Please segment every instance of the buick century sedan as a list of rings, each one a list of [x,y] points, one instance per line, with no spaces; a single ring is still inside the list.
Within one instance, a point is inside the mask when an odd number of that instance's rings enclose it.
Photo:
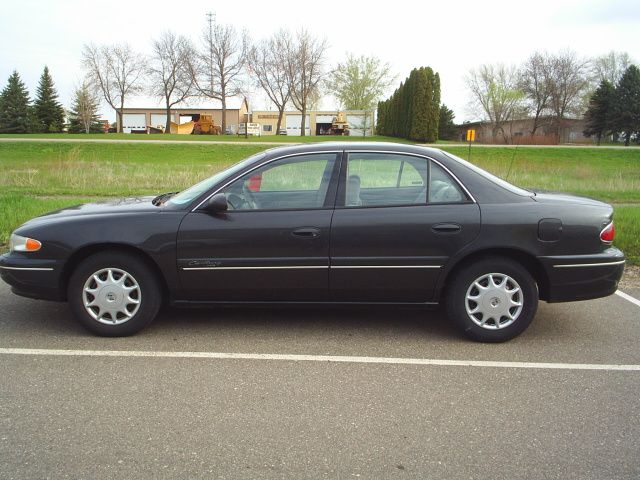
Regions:
[[[178,306],[233,304],[329,304],[443,306],[450,320],[472,339],[488,342],[505,341],[523,332],[534,318],[539,300],[556,303],[604,297],[615,292],[624,268],[624,254],[612,246],[615,234],[612,206],[587,198],[518,188],[457,157],[437,149],[386,143],[343,142],[300,145],[268,150],[251,157],[181,192],[83,205],[61,210],[27,221],[10,236],[10,252],[0,257],[0,274],[16,294],[37,299],[67,301],[78,320],[91,331],[104,336],[133,335],[151,322],[164,302]]]

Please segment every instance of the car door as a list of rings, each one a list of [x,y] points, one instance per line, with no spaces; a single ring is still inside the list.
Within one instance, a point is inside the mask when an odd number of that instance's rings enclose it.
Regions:
[[[338,198],[331,226],[331,247],[330,294],[333,301],[400,302],[428,302],[433,300],[434,289],[442,268],[453,254],[469,243],[478,235],[480,227],[480,212],[478,207],[454,178],[442,166],[426,157],[384,152],[353,152],[345,158],[346,168],[342,168]]]
[[[330,225],[336,193],[340,151],[290,156],[272,161],[239,177],[220,190],[226,197],[230,208],[225,212],[214,214],[199,209],[186,215],[179,230],[177,245],[178,266],[183,298],[200,301],[325,301],[328,295],[328,280]]]

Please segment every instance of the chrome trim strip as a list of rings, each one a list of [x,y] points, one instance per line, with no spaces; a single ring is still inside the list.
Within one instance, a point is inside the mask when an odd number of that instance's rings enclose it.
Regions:
[[[185,271],[210,270],[254,270],[259,269],[259,270],[282,269],[327,269],[330,267],[328,266],[242,266],[214,267],[216,266],[208,267],[183,267],[182,270]]]
[[[478,203],[475,198],[461,181],[457,177],[454,173],[439,161],[430,156],[426,155],[422,155],[417,153],[411,152],[385,151],[375,150],[360,150],[356,149],[352,150],[345,148],[345,151],[348,155],[352,153],[373,153],[390,154],[405,155],[414,156],[418,157],[425,158],[434,162],[444,169],[449,175],[451,175],[458,184],[465,192],[471,199],[473,203]],[[425,205],[432,205],[428,201]],[[450,159],[454,161],[456,159]]]
[[[182,271],[215,270],[251,270],[290,269],[373,269],[404,269],[406,268],[417,269],[421,268],[426,269],[438,269],[443,266],[437,265],[361,265],[357,266],[349,265],[340,265],[336,266],[240,266],[218,267],[183,267]]]
[[[406,269],[404,268],[413,269],[421,269],[419,268],[428,269],[438,269],[443,266],[437,265],[358,265],[356,266],[336,265],[331,267],[331,269],[368,269],[372,268],[379,269]]]
[[[0,269],[12,270],[23,271],[51,271],[55,270],[53,268],[45,267],[18,267],[0,266]]]
[[[322,150],[322,151],[302,153],[289,154],[278,157],[268,160],[262,162],[250,169],[236,176],[232,179],[225,183],[208,196],[195,207],[191,211],[191,213],[195,212],[196,210],[213,196],[215,195],[227,186],[243,176],[250,173],[259,168],[270,163],[286,158],[298,156],[332,153],[335,154],[341,154],[344,150]]]
[[[554,265],[554,268],[564,268],[583,267],[587,267],[608,266],[624,264],[626,260],[621,260],[623,261],[607,262],[601,263],[579,264],[564,264]]]

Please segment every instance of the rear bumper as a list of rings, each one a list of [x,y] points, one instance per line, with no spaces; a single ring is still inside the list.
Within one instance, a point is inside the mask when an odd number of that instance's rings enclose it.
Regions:
[[[612,294],[616,291],[624,270],[625,258],[623,252],[615,248],[610,248],[600,254],[586,255],[538,257],[546,271],[549,282],[546,300],[551,303],[585,300],[605,297]]]
[[[0,256],[0,277],[5,282],[10,285],[13,292],[18,295],[30,298],[59,301],[64,300],[64,295],[60,287],[60,277],[62,270],[62,264],[53,260],[46,260],[30,258],[17,254],[5,254]]]

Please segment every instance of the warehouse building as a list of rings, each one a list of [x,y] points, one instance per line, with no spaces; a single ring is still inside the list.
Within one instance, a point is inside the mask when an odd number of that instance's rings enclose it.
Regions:
[[[339,112],[335,110],[328,111],[311,111],[306,114],[305,135],[310,136],[329,134],[332,122]],[[349,123],[351,136],[369,136],[373,135],[374,119],[374,111],[345,111],[346,121]],[[278,111],[253,111],[251,115],[251,122],[261,124],[261,135],[275,135],[277,126],[278,116]],[[287,135],[297,136],[301,135],[301,126],[302,114],[296,110],[294,111],[285,111],[281,127],[285,131]]]
[[[166,124],[166,109],[160,106],[139,106],[135,105],[123,108],[123,133],[148,133],[150,127],[156,128],[160,127],[164,128]],[[213,115],[213,121],[215,125],[222,125],[222,109],[212,101],[210,104],[204,103],[193,106],[181,106],[177,108],[171,108],[171,121],[180,124],[198,120],[200,115],[205,114]],[[226,121],[228,133],[236,134],[240,124],[246,121],[248,109],[248,103],[246,99],[239,101],[234,99],[227,102]]]
[[[166,109],[153,100],[145,99],[136,99],[123,109],[122,128],[123,133],[147,133],[161,129],[166,125]],[[226,122],[228,134],[238,134],[240,124],[247,122],[260,124],[260,135],[277,135],[278,111],[250,111],[248,101],[234,98],[227,101]],[[218,102],[206,102],[191,106],[181,106],[171,109],[171,121],[177,124],[182,124],[192,121],[198,121],[200,116],[204,114],[212,115],[214,124],[220,126],[222,122],[222,111]],[[306,123],[305,134],[311,136],[329,134],[333,120],[338,114],[338,110],[325,110],[321,111],[309,111],[306,116]],[[374,129],[374,111],[344,111],[346,120],[349,124],[350,136],[372,136]],[[282,133],[293,136],[299,136],[301,132],[301,125],[302,115],[298,110],[285,111],[281,127]]]

